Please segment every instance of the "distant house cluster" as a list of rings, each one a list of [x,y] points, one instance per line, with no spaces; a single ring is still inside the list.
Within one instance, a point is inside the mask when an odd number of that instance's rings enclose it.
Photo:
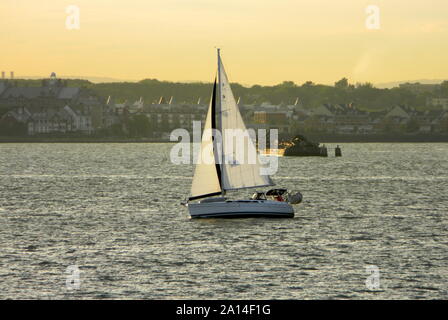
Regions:
[[[78,110],[67,105],[63,107],[46,107],[31,111],[26,107],[20,107],[6,113],[3,117],[3,121],[16,121],[26,123],[27,127],[27,131],[29,135],[48,133],[60,133],[77,132],[87,134],[91,134],[94,130],[90,114],[88,114],[83,110]]]
[[[334,105],[326,104],[314,109],[306,111],[302,110],[296,117],[296,125],[300,127],[310,127],[322,132],[342,134],[377,134],[393,132],[424,133],[436,133],[447,132],[448,110],[441,109],[421,111],[405,106],[395,106],[386,110],[373,112],[362,111],[349,104],[339,105]]]
[[[292,135],[299,131],[308,131],[341,134],[377,134],[389,132],[399,129],[404,132],[421,133],[435,133],[448,132],[448,110],[441,109],[424,111],[420,111],[404,106],[396,106],[383,111],[373,112],[362,111],[350,104],[340,105],[325,104],[315,108],[306,108],[297,102],[290,105],[285,104],[273,105],[267,102],[257,105],[240,105],[241,112],[247,127],[255,129],[279,129],[279,134]],[[139,114],[144,115],[149,119],[154,129],[159,135],[167,137],[172,130],[181,127],[191,131],[193,119],[204,124],[208,105],[201,104],[187,104],[165,103],[162,97],[158,103],[147,105],[137,103],[129,108],[130,114]]]
[[[75,133],[88,135],[103,127],[114,123],[119,122],[119,118],[110,111],[99,98],[82,88],[68,87],[66,83],[60,79],[57,79],[56,74],[52,73],[49,79],[42,80],[42,85],[39,87],[19,87],[12,81],[0,81],[0,107],[9,110],[1,116],[0,125],[7,125],[22,124],[28,135],[49,134],[58,134]]]
[[[297,102],[293,105],[272,105],[268,103],[264,103],[258,106],[243,106],[248,125],[255,128],[265,127],[270,128],[277,128],[281,134],[294,134],[299,131],[341,134],[380,134],[399,130],[403,132],[422,133],[435,133],[448,132],[448,109],[443,109],[420,111],[404,106],[395,106],[383,111],[369,112],[358,109],[351,104],[324,104],[316,108],[307,108]]]

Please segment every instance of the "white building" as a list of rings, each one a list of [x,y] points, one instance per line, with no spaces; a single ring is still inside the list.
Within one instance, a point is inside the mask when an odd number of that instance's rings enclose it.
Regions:
[[[26,120],[29,135],[52,133],[62,133],[77,132],[85,134],[91,134],[94,130],[90,114],[83,114],[80,110],[75,110],[68,106],[61,108],[42,108],[41,110],[31,113],[29,117]]]

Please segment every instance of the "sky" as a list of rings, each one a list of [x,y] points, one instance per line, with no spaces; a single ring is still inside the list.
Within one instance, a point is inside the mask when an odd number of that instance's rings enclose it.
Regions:
[[[14,71],[17,78],[24,76],[37,76],[48,77],[52,71],[60,75],[105,77],[130,80],[152,78],[171,81],[212,81],[216,71],[216,47],[222,48],[222,56],[230,81],[249,85],[257,84],[270,85],[292,80],[299,85],[307,81],[330,84],[346,76],[351,83],[362,82],[382,83],[394,81],[418,79],[448,79],[448,0],[239,0],[0,0],[0,69],[7,72]],[[79,8],[79,29],[73,28],[73,11],[66,11],[71,4]],[[380,10],[373,12],[366,9],[372,4]]]

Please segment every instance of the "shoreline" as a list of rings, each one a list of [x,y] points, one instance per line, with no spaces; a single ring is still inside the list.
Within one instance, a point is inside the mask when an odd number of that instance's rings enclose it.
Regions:
[[[154,139],[125,139],[99,138],[29,138],[31,137],[12,138],[0,137],[0,143],[175,143],[176,141],[173,142],[168,140]]]
[[[355,135],[306,134],[305,136],[311,141],[319,142],[323,144],[328,143],[448,143],[448,134],[402,135],[395,135],[391,134],[383,135]],[[0,143],[177,143],[177,141],[170,141],[165,139],[147,138],[105,138],[83,137],[1,137],[0,135]]]

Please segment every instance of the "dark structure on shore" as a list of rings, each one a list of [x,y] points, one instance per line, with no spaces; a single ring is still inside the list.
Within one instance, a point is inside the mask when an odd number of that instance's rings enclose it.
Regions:
[[[337,147],[335,149],[335,157],[340,157],[342,156],[342,152],[338,144]]]
[[[302,135],[298,135],[292,139],[291,142],[287,143],[287,146],[284,153],[284,156],[318,156],[327,157],[328,155],[327,149],[324,145],[322,146],[318,143],[312,142],[310,141]]]

